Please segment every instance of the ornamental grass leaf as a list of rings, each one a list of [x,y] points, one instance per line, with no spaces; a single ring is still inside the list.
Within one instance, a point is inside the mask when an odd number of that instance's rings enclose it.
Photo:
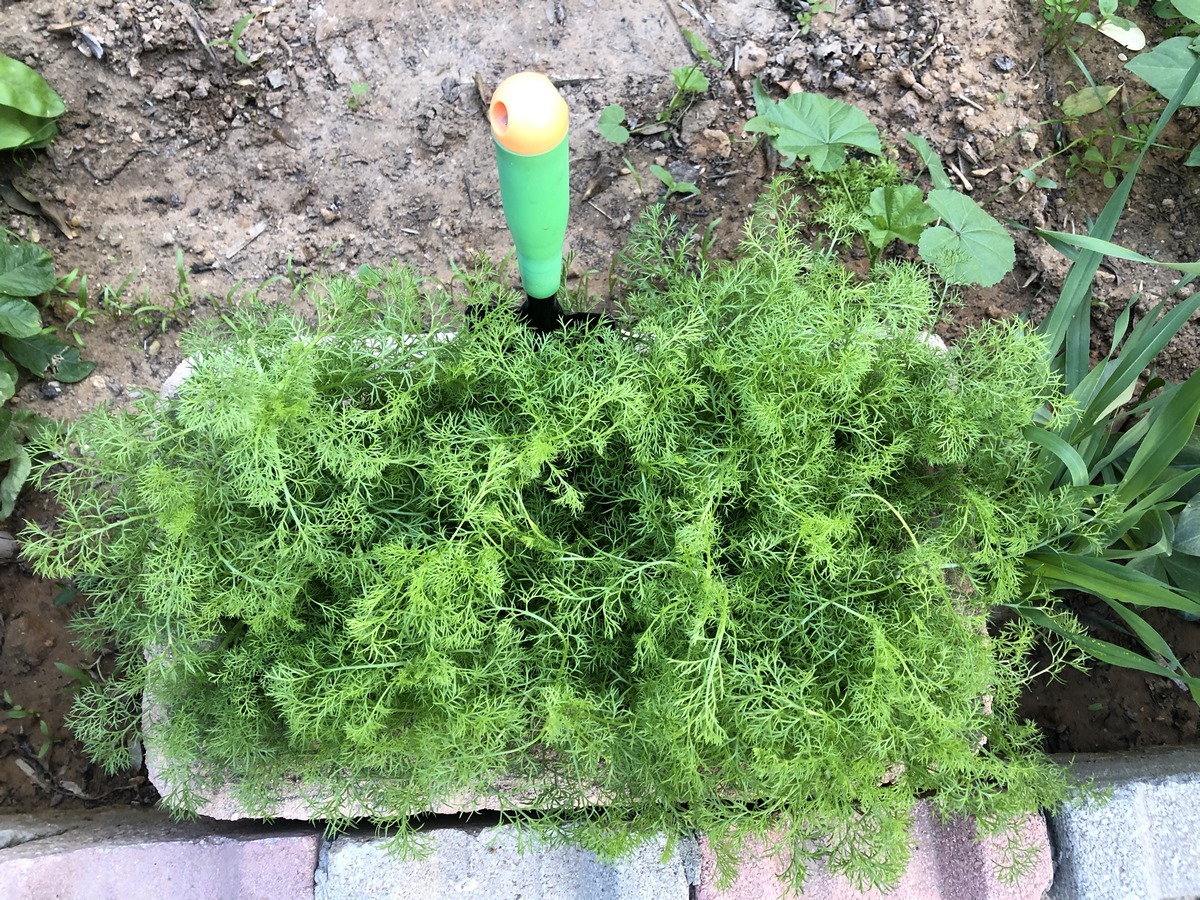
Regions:
[[[882,152],[878,130],[860,109],[837,100],[812,93],[796,93],[777,103],[767,93],[760,80],[756,80],[753,88],[757,115],[746,124],[745,131],[767,134],[788,166],[797,158],[806,158],[819,172],[831,172],[843,163],[848,147],[856,147],[877,156]]]

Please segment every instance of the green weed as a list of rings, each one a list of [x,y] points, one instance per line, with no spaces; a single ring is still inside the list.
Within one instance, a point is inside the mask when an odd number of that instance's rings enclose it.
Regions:
[[[223,47],[232,51],[237,63],[245,68],[253,67],[261,57],[261,53],[250,54],[242,44],[245,33],[251,24],[258,18],[261,13],[247,13],[236,22],[229,37],[210,41],[208,47]]]
[[[370,93],[370,85],[366,82],[353,82],[350,86],[350,94],[347,100],[348,107],[352,110],[359,110],[365,107],[369,99]]]

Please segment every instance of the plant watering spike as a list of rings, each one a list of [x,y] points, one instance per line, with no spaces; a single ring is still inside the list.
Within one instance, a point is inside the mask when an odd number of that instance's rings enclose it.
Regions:
[[[568,108],[564,100],[547,76],[531,71],[508,76],[494,91],[488,113],[496,151],[503,208],[515,245],[523,287],[528,298],[526,313],[535,328],[556,327],[560,311],[554,298],[560,287],[563,243],[565,239],[569,205]]]

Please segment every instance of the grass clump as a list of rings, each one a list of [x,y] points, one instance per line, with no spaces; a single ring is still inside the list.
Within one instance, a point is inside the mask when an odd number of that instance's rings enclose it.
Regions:
[[[39,473],[64,507],[54,531],[28,534],[28,552],[43,575],[76,577],[93,599],[79,624],[91,647],[117,646],[121,665],[114,679],[79,696],[76,731],[107,767],[125,766],[144,690],[168,713],[153,735],[184,789],[167,803],[201,811],[205,784],[232,781],[251,808],[265,808],[291,779],[320,788],[321,812],[336,823],[350,800],[396,819],[458,796],[497,796],[508,817],[546,836],[616,854],[649,833],[705,833],[728,863],[748,836],[773,833],[791,855],[796,882],[815,858],[864,882],[885,883],[904,871],[912,803],[929,795],[945,814],[972,813],[991,832],[1064,795],[1064,776],[1038,755],[1036,731],[1014,713],[1036,627],[1019,618],[993,622],[988,611],[1024,596],[1023,555],[1056,529],[1064,508],[1038,487],[1036,453],[1021,431],[1055,394],[1041,341],[1018,324],[985,326],[948,351],[927,343],[940,302],[922,268],[885,264],[864,281],[804,245],[786,187],[777,187],[752,221],[738,262],[694,267],[692,241],[659,213],[641,224],[624,260],[629,291],[621,328],[534,336],[505,307],[515,299],[486,271],[467,278],[471,316],[400,268],[323,282],[315,327],[284,310],[251,309],[189,340],[196,369],[174,398],[88,415],[69,430],[65,463],[45,463]]]

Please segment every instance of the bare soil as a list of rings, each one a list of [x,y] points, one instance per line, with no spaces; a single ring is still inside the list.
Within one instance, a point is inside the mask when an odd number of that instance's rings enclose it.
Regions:
[[[543,70],[558,84],[572,111],[571,281],[586,279],[598,301],[609,291],[606,275],[635,218],[661,195],[651,162],[700,187],[699,197],[664,201],[684,222],[712,228],[718,253],[733,253],[744,216],[781,161],[743,133],[756,77],[779,97],[789,90],[818,91],[860,105],[884,131],[903,165],[920,168],[903,133],[921,134],[942,154],[959,184],[996,214],[1030,226],[1080,230],[1106,196],[1094,176],[1066,178],[1061,158],[1038,170],[1063,187],[1044,190],[1020,174],[1071,137],[1052,103],[1083,83],[1061,54],[1047,57],[1040,23],[1030,3],[995,4],[979,0],[848,0],[800,25],[808,4],[789,0],[549,0],[498,7],[478,0],[438,0],[400,5],[374,0],[280,0],[252,5],[232,0],[0,0],[0,51],[31,63],[55,86],[70,107],[54,146],[10,161],[0,175],[43,201],[63,225],[0,206],[1,225],[52,250],[61,271],[78,269],[91,283],[95,321],[73,327],[96,371],[77,386],[30,380],[13,404],[62,419],[157,388],[179,361],[178,331],[249,285],[306,269],[341,271],[398,257],[443,280],[478,251],[497,259],[509,252],[485,115],[487,94],[504,76],[523,69]],[[54,603],[61,588],[41,582],[16,562],[0,568],[0,687],[36,717],[0,721],[0,808],[154,801],[137,770],[108,779],[95,772],[62,724],[74,680],[53,664],[87,668],[65,631],[71,607]],[[1171,684],[1101,667],[1091,678],[1036,688],[1026,702],[1054,750],[1113,749],[1196,740],[1200,711]],[[1200,236],[1192,208],[1200,197],[1200,178],[1180,165],[1181,154],[1159,153],[1139,182],[1117,240],[1158,258],[1200,257]],[[983,319],[1044,315],[1058,293],[1068,262],[1028,233],[1018,232],[1018,268],[996,288],[967,291],[945,337]],[[666,128],[617,147],[595,131],[600,109],[617,102],[638,121],[652,121],[671,99],[671,69],[692,63],[683,28],[701,35],[723,65],[708,70],[712,89]],[[1136,310],[1144,314],[1171,289],[1168,277],[1120,262],[1102,272],[1096,287],[1097,353],[1114,315],[1137,293]],[[1169,350],[1159,369],[1169,379],[1187,377],[1200,359],[1200,330],[1194,321]],[[1121,73],[1117,46],[1096,40],[1083,53],[1095,77],[1127,83],[1130,98],[1143,89]],[[131,277],[121,303],[162,310],[117,319],[96,308],[99,287]],[[7,527],[53,517],[45,498],[28,492]],[[1168,137],[1189,148],[1200,138],[1196,111],[1187,111]],[[1198,626],[1179,621],[1174,636],[1193,653]],[[247,65],[226,44],[245,15],[252,15],[237,42]],[[64,325],[71,313],[60,303],[46,315]],[[52,746],[40,759],[43,720]]]

